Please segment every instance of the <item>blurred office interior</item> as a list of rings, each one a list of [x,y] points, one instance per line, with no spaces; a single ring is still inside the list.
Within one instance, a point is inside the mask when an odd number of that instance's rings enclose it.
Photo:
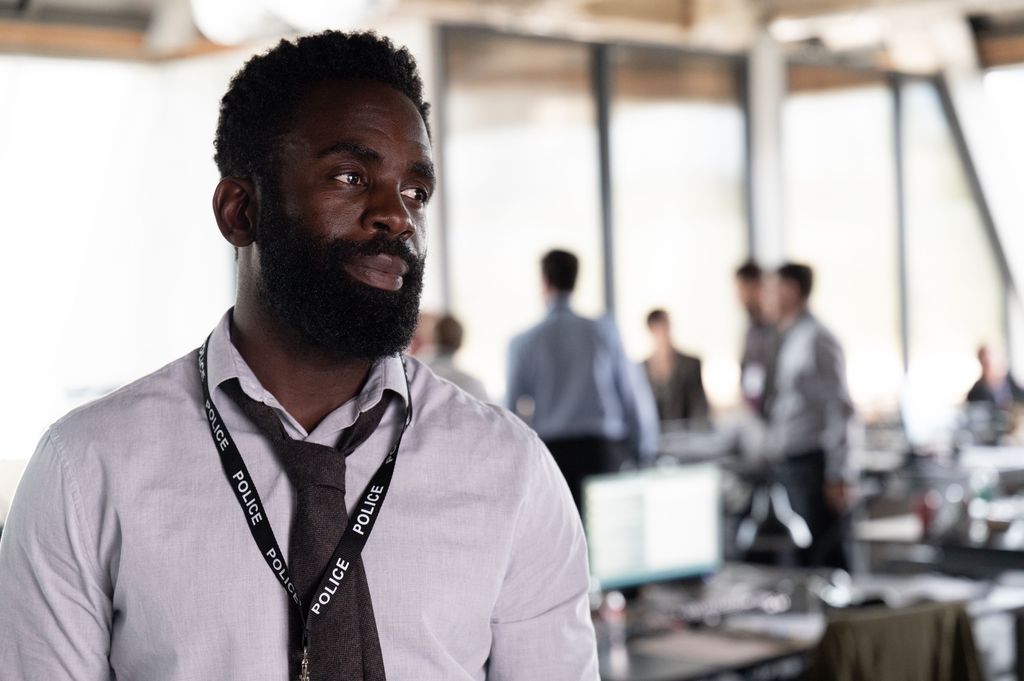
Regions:
[[[810,667],[826,622],[865,603],[905,612],[926,602],[966,602],[986,679],[1023,678],[1024,538],[1024,423],[1015,404],[995,409],[965,403],[980,373],[979,347],[1006,356],[1011,377],[1024,371],[1024,0],[262,0],[0,0],[0,284],[5,322],[0,344],[0,405],[6,436],[0,454],[0,522],[39,437],[55,418],[197,347],[234,298],[234,254],[216,230],[209,203],[218,175],[211,156],[219,99],[242,62],[282,37],[325,29],[374,29],[409,47],[420,65],[433,111],[433,140],[442,189],[431,205],[427,275],[422,308],[429,318],[451,312],[466,330],[457,361],[499,403],[505,391],[508,340],[545,314],[537,261],[550,248],[568,248],[582,261],[574,306],[583,314],[613,318],[631,361],[650,356],[649,311],[667,310],[678,348],[701,359],[711,428],[664,423],[655,467],[589,481],[585,525],[594,542],[595,609],[606,679],[796,678]],[[788,261],[808,264],[816,276],[810,307],[841,343],[859,430],[850,570],[794,569],[790,555],[801,534],[787,524],[785,504],[743,443],[750,416],[741,396],[740,359],[747,318],[736,298],[734,271],[749,259],[770,270]],[[757,568],[744,552],[763,539]]]

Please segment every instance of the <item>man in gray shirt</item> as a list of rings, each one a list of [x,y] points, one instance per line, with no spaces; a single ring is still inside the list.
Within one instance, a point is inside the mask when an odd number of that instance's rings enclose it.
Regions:
[[[845,358],[837,339],[809,310],[808,303],[813,287],[813,272],[809,266],[790,263],[778,268],[775,283],[779,339],[777,355],[770,363],[763,408],[767,418],[769,453],[782,460],[775,470],[785,484],[794,510],[806,520],[812,535],[812,545],[800,555],[803,563],[811,565],[847,566],[844,513],[848,510],[855,473],[850,460],[849,433],[855,413],[847,388]]]
[[[223,237],[237,249],[238,298],[201,348],[132,384],[67,415],[48,429],[26,471],[0,542],[0,667],[3,678],[39,681],[246,679],[338,680],[598,680],[594,639],[589,613],[586,545],[567,487],[543,444],[518,419],[455,388],[400,352],[413,335],[422,283],[426,205],[434,190],[427,111],[412,55],[376,35],[329,32],[281,44],[246,63],[222,101],[215,154],[222,176],[213,196],[214,215]]]
[[[736,270],[735,277],[737,296],[748,317],[748,325],[744,337],[740,368],[740,389],[745,402],[755,413],[762,414],[767,370],[776,349],[777,339],[775,326],[767,319],[763,308],[764,288],[764,274],[762,269],[755,261],[747,261]]]

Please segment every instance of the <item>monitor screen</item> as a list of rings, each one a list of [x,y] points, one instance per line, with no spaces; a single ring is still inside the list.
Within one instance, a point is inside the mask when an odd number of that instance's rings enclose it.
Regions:
[[[584,524],[589,547],[591,573],[603,590],[625,588],[647,583],[710,574],[720,567],[722,560],[722,540],[719,468],[714,464],[700,463],[673,467],[595,476],[585,479],[583,486],[583,508]]]

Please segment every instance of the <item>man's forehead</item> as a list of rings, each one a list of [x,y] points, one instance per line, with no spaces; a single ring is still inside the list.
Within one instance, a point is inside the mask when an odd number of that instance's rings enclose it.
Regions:
[[[332,137],[331,143],[341,138],[356,138],[381,134],[415,143],[425,154],[430,155],[430,143],[425,124],[417,106],[401,92],[385,84],[368,81],[325,81],[312,87],[301,100],[291,127],[294,132],[319,138]]]

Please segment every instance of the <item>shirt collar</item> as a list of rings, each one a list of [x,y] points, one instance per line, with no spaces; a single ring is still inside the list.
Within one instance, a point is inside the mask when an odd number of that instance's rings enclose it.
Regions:
[[[784,335],[793,329],[806,323],[815,321],[814,317],[808,308],[806,308],[787,325],[780,325],[775,328],[780,334]]]
[[[359,415],[375,406],[381,400],[385,389],[395,392],[404,402],[409,403],[403,361],[399,356],[387,357],[375,363],[360,393],[333,411],[310,433],[289,414],[270,391],[264,387],[233,344],[230,335],[232,309],[226,312],[211,334],[207,357],[208,374],[212,393],[217,391],[226,380],[237,379],[243,391],[250,397],[275,409],[291,436],[305,439],[312,435],[330,435],[354,424]]]

